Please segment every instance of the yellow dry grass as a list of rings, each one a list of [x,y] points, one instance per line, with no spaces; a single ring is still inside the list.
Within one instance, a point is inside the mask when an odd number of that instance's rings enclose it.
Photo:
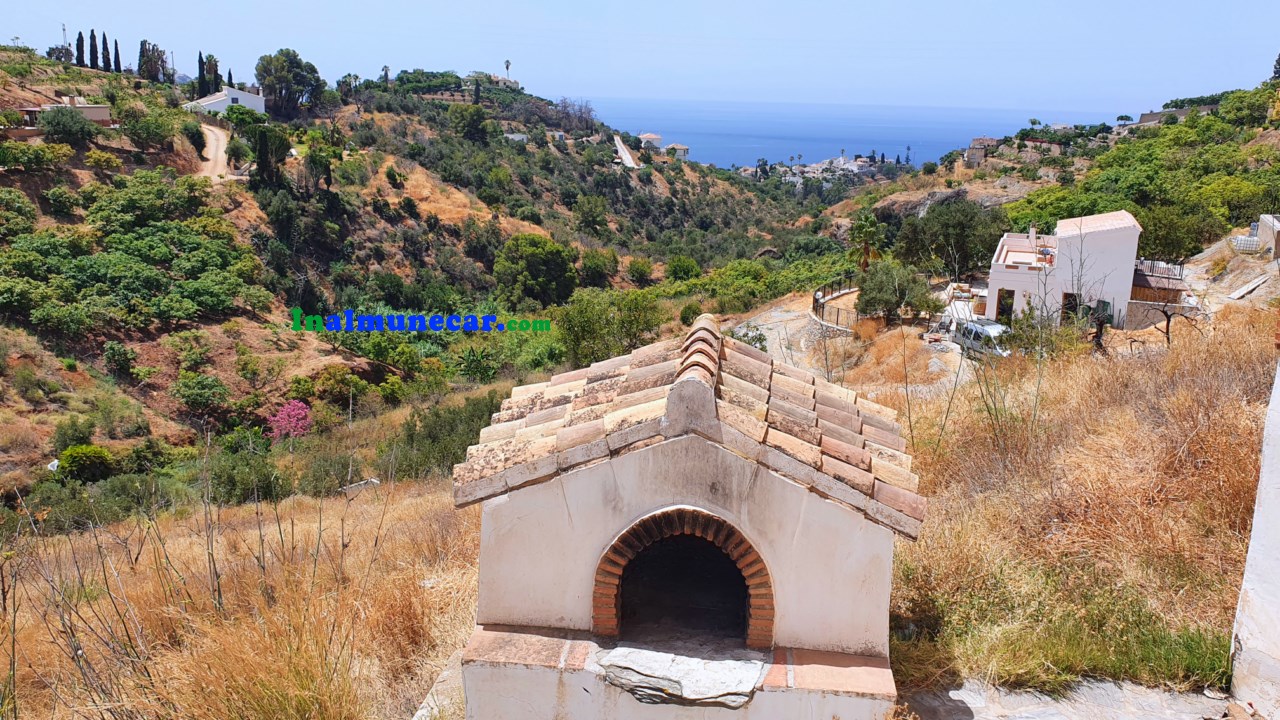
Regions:
[[[976,370],[977,379],[952,394],[914,403],[910,417],[921,490],[932,499],[920,542],[898,547],[894,599],[895,623],[905,636],[895,645],[895,669],[906,684],[925,684],[947,676],[980,676],[999,682],[1055,690],[1079,676],[1094,675],[1185,687],[1225,682],[1230,629],[1246,551],[1258,471],[1263,418],[1275,370],[1274,313],[1228,309],[1202,330],[1178,328],[1171,349],[1105,357],[1086,354],[1038,363],[1021,357]]]
[[[421,484],[389,484],[351,498],[291,498],[277,508],[246,506],[169,518],[108,527],[93,535],[28,539],[5,572],[17,571],[17,586],[7,584],[3,660],[9,661],[9,628],[16,628],[17,703],[22,717],[345,719],[408,717],[422,700],[447,656],[464,642],[473,624],[478,513],[454,510],[448,491]]]

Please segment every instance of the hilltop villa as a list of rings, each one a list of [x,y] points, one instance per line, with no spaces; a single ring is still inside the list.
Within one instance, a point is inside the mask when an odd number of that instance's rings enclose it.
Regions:
[[[224,86],[222,90],[218,92],[188,103],[182,106],[189,111],[199,113],[223,112],[233,105],[241,105],[261,113],[266,113],[265,99],[262,95],[228,86]]]

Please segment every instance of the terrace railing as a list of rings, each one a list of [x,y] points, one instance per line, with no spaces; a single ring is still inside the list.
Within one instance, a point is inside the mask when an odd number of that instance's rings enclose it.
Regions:
[[[1172,264],[1161,261],[1138,259],[1135,263],[1135,268],[1150,277],[1159,277],[1182,280],[1184,276],[1185,269],[1183,265]]]
[[[856,309],[835,307],[830,305],[831,301],[844,295],[857,291],[856,275],[850,274],[831,281],[818,288],[813,294],[812,312],[815,317],[825,323],[847,329],[851,329],[860,321],[860,316]]]

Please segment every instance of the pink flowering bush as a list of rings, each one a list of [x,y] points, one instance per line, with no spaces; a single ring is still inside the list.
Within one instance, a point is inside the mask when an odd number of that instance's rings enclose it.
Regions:
[[[267,434],[275,440],[300,437],[307,434],[312,426],[312,420],[310,408],[303,402],[296,400],[290,400],[282,406],[278,412],[267,420],[270,429]]]

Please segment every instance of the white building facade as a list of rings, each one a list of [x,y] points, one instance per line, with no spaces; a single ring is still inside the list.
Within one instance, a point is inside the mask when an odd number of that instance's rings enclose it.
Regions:
[[[1113,325],[1121,327],[1131,298],[1141,225],[1127,210],[1104,214],[1060,220],[1053,235],[1037,234],[1034,226],[1027,234],[1007,233],[1001,240],[992,259],[985,317],[1007,324],[1013,317],[1031,309],[1038,313],[1054,315],[1086,306],[1111,316]]]
[[[221,91],[186,104],[182,106],[189,111],[199,113],[224,112],[233,105],[241,105],[257,112],[266,113],[265,98],[259,95],[227,86]]]

